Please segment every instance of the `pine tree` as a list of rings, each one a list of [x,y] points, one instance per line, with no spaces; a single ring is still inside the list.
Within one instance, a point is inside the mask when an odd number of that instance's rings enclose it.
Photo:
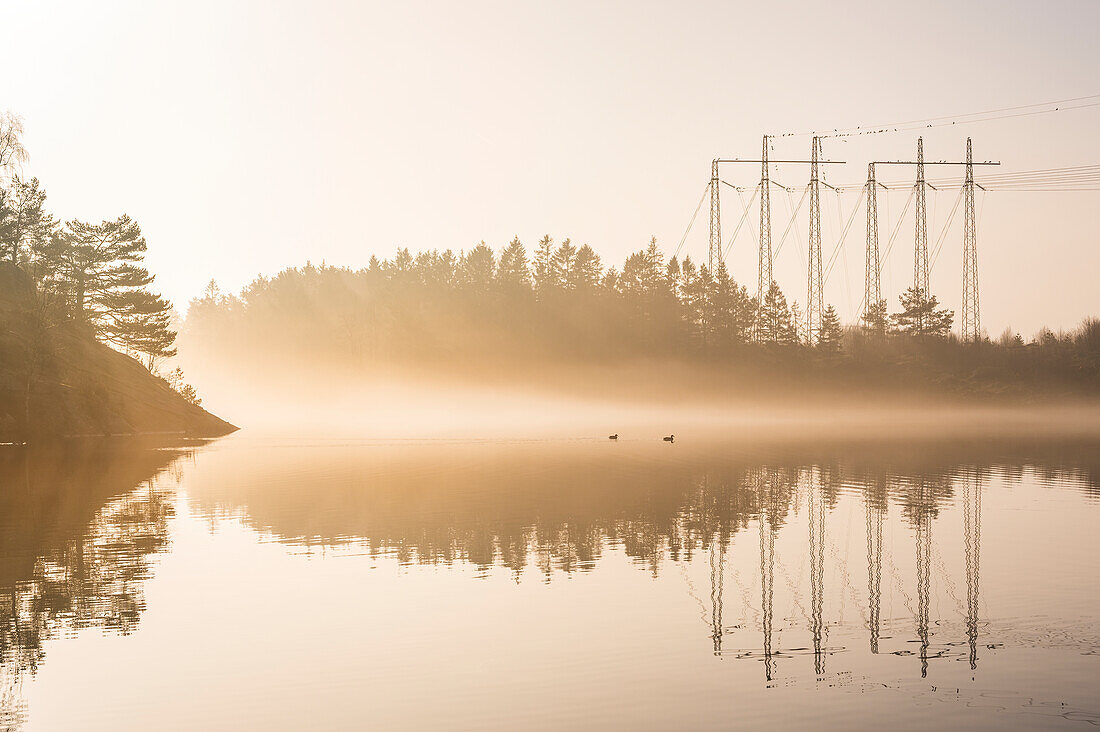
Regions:
[[[40,189],[38,180],[34,177],[29,181],[24,181],[16,177],[7,189],[0,189],[0,250],[7,259],[15,264],[32,257],[35,250],[46,241],[56,227],[56,223],[52,217],[46,214],[43,208],[47,195]]]
[[[414,260],[407,248],[399,248],[392,263],[389,264],[389,270],[391,274],[400,276],[409,274],[413,271]]]
[[[800,342],[796,324],[792,317],[791,311],[784,296],[777,283],[773,280],[765,296],[761,310],[758,315],[758,329],[761,341],[766,342],[793,344]]]
[[[552,238],[547,234],[539,242],[536,248],[533,260],[534,286],[537,293],[544,296],[554,285],[553,261],[554,248]]]
[[[77,221],[69,222],[66,234],[67,251],[66,255],[72,286],[73,308],[77,320],[91,325],[99,336],[115,345],[145,354],[151,359],[170,357],[176,353],[172,346],[177,334],[169,328],[171,304],[147,289],[154,279],[140,263],[148,246],[136,222],[125,216],[95,225]]]
[[[707,267],[703,265],[696,270],[694,266],[685,269],[685,273],[690,273],[690,278],[684,286],[684,296],[683,305],[688,315],[693,337],[704,345],[711,343],[714,330],[714,310],[711,299],[714,287],[714,282]]]
[[[664,258],[658,246],[657,239],[653,236],[644,254],[645,265],[643,278],[646,291],[652,293],[663,293],[669,291],[665,277],[665,267]]]
[[[510,291],[527,290],[530,286],[530,274],[526,251],[517,235],[501,253],[498,271],[498,279],[505,288]]]
[[[573,278],[573,289],[585,291],[592,291],[598,286],[602,273],[602,266],[600,258],[588,244],[584,244],[577,252]]]
[[[683,295],[680,284],[681,270],[680,264],[676,256],[672,256],[666,266],[666,280],[671,291],[679,298]]]
[[[709,302],[715,340],[721,344],[729,344],[741,342],[742,338],[738,287],[729,275],[724,261],[719,260],[712,282]]]
[[[823,314],[822,324],[817,345],[821,350],[829,352],[837,352],[840,348],[843,332],[838,315],[833,305],[829,304]]]
[[[571,240],[567,238],[558,247],[551,260],[551,266],[552,276],[556,287],[560,289],[575,289],[575,272],[577,253],[577,249],[571,244]]]
[[[677,291],[682,298],[686,297],[686,290],[690,285],[695,276],[697,267],[688,254],[684,259],[680,267],[681,274]]]
[[[899,298],[903,310],[893,316],[894,325],[900,332],[920,337],[946,337],[949,333],[953,322],[954,312],[947,309],[937,309],[938,303],[936,296],[927,297],[923,289],[910,286]]]
[[[477,293],[488,293],[492,287],[496,270],[495,256],[492,250],[482,241],[462,257],[460,267],[462,274],[462,281]]]
[[[869,333],[881,335],[885,333],[888,324],[889,318],[887,311],[887,301],[884,299],[871,304],[867,311],[861,318],[864,327]]]
[[[788,316],[784,319],[780,311],[780,325],[779,342],[794,345],[809,342],[809,336],[800,307],[796,301],[791,303]]]

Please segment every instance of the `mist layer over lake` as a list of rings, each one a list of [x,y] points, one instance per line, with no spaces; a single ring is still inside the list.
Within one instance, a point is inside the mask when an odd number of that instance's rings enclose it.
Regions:
[[[1096,439],[755,440],[699,431],[666,444],[657,432],[554,440],[347,440],[236,435],[216,442],[157,448],[102,442],[61,454],[19,448],[0,453],[0,725],[12,729],[688,728],[849,726],[859,728],[1083,728],[1100,722],[1100,608],[1098,604],[1100,468]]]

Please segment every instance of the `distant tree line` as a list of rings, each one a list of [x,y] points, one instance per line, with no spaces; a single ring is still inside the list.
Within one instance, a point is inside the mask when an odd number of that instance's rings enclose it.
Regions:
[[[190,304],[184,336],[188,345],[209,356],[252,353],[265,359],[272,354],[301,359],[343,359],[357,364],[434,360],[444,365],[456,358],[576,359],[596,363],[629,356],[698,359],[734,363],[780,363],[806,369],[886,372],[898,364],[908,371],[924,367],[932,380],[952,381],[963,389],[974,388],[975,373],[1030,382],[1040,376],[1094,384],[1100,369],[1100,323],[1090,319],[1074,334],[1047,335],[1036,341],[961,343],[950,332],[954,314],[921,290],[911,289],[899,298],[899,309],[891,314],[882,300],[859,326],[843,327],[833,306],[828,306],[812,343],[797,303],[790,304],[775,281],[761,301],[734,280],[720,261],[712,271],[687,257],[666,259],[653,239],[647,247],[628,256],[620,268],[606,268],[593,248],[543,237],[530,255],[517,237],[497,252],[482,242],[466,252],[398,250],[392,259],[372,258],[362,270],[308,264],[255,280],[238,295],[222,294],[214,281]]]

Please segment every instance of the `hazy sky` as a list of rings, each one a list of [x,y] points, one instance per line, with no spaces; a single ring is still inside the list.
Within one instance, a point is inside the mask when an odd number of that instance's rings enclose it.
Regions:
[[[148,261],[160,288],[182,309],[211,277],[235,291],[256,275],[311,260],[358,267],[399,247],[463,249],[483,239],[497,249],[517,233],[530,248],[542,234],[591,244],[614,265],[655,235],[668,253],[675,248],[704,188],[713,156],[757,156],[761,134],[870,124],[970,112],[1100,93],[1099,3],[1091,2],[998,2],[859,3],[480,3],[357,2],[17,3],[4,11],[6,66],[0,104],[24,116],[31,159],[26,171],[43,179],[56,215],[99,220],[127,212],[141,223],[151,246]],[[1094,219],[1100,193],[1002,193],[986,196],[978,237],[984,326],[995,335],[1008,324],[1028,335],[1043,323],[1062,328],[1100,310],[1095,284],[1100,265]],[[925,137],[928,159],[958,158],[972,134],[977,159],[1001,159],[1009,171],[1100,163],[1100,107],[931,130]],[[828,172],[830,182],[861,182],[871,157],[912,157],[917,133],[825,142],[825,155],[850,162]],[[859,211],[825,295],[848,318],[861,299],[863,220]],[[960,305],[961,220],[955,219],[932,274],[933,289],[951,308]],[[805,222],[801,220],[776,261],[777,279],[792,298],[805,301]],[[912,223],[904,221],[882,283],[892,303],[912,275]],[[823,203],[826,259],[857,197]],[[755,245],[746,229],[729,259],[735,278],[755,284]],[[936,240],[956,194],[930,195],[930,239]],[[687,252],[703,259],[706,246],[705,210],[687,243]],[[777,140],[776,156],[806,156],[809,139]],[[735,192],[725,189],[727,234],[741,211]],[[760,172],[750,167],[723,172],[733,182],[752,184]],[[789,216],[785,196],[774,196],[775,228],[782,230]],[[805,185],[805,168],[776,175],[786,185]],[[894,218],[905,202],[905,192],[889,196]]]

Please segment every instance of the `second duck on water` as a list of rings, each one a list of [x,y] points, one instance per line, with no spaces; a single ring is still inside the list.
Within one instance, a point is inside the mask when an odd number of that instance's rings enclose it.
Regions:
[[[670,435],[663,438],[663,441],[668,442],[674,442],[674,435]]]

